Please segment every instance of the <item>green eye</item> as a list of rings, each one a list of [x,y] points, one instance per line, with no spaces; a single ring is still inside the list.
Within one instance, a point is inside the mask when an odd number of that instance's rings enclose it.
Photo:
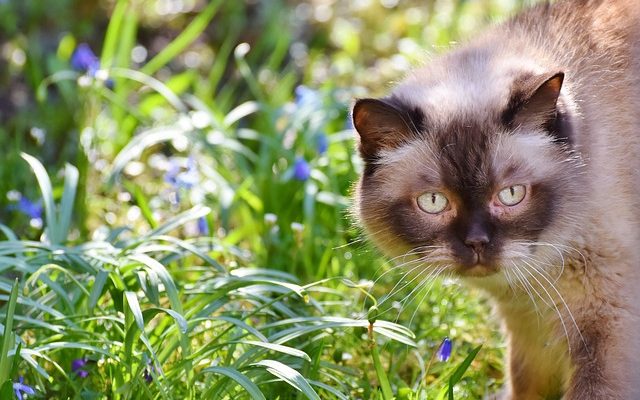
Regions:
[[[514,206],[520,203],[524,198],[526,194],[526,189],[524,185],[514,185],[503,189],[498,193],[498,198],[503,205],[510,206]]]
[[[430,214],[438,214],[442,212],[446,209],[448,205],[448,201],[446,197],[442,193],[438,192],[426,192],[418,197],[417,200],[418,206],[424,211]]]

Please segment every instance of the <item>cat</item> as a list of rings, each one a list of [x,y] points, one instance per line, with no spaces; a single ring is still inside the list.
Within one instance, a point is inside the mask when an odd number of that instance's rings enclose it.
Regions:
[[[508,344],[506,383],[500,399],[640,399],[640,278],[640,5],[634,0],[561,0],[534,6],[412,72],[383,99],[356,99],[351,114],[364,169],[355,189],[355,215],[371,241],[389,257],[409,258],[424,271],[453,275],[489,294],[503,323]]]

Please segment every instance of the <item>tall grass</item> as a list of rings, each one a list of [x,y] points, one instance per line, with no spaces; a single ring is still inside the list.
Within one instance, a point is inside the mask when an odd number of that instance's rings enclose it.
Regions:
[[[464,22],[505,13],[519,1],[433,2],[423,10],[402,4],[392,11],[375,3],[369,11],[357,11],[345,3],[336,5],[334,17],[324,25],[307,21],[303,27],[313,33],[300,57],[301,38],[283,26],[294,14],[279,1],[259,3],[259,26],[251,26],[250,7],[241,2],[205,1],[163,48],[140,63],[130,58],[143,32],[146,14],[138,2],[115,0],[104,36],[94,42],[100,67],[94,71],[72,71],[68,66],[78,39],[63,35],[47,68],[35,72],[31,95],[39,100],[34,115],[55,110],[50,118],[32,118],[50,131],[43,146],[17,134],[2,170],[1,189],[19,189],[23,198],[40,199],[43,211],[41,226],[18,212],[15,198],[3,199],[0,251],[0,399],[21,384],[34,388],[39,398],[137,398],[170,399],[226,398],[279,399],[321,398],[376,399],[477,398],[501,382],[501,352],[494,326],[484,322],[488,308],[475,294],[462,294],[454,282],[429,282],[420,286],[402,271],[394,270],[369,248],[348,217],[350,189],[360,169],[347,114],[351,98],[384,89],[382,81],[414,63],[416,45],[443,46],[470,29]],[[202,35],[218,40],[206,71],[180,67],[179,61],[193,49],[204,50]],[[453,358],[447,362],[432,361],[439,343],[445,335],[454,338]],[[391,16],[384,29],[370,22],[383,12]],[[59,116],[65,116],[66,133],[53,134]],[[399,41],[404,34],[400,56],[383,45]],[[355,22],[337,12],[362,12]],[[59,158],[50,152],[58,146],[64,149]],[[39,157],[18,154],[27,148]],[[41,65],[30,57],[30,69]],[[363,69],[375,62],[379,69]]]

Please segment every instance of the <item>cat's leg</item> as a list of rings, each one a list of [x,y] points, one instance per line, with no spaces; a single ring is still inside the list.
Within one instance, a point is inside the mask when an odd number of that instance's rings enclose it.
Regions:
[[[640,350],[638,344],[638,318],[633,316],[629,311],[609,304],[604,306],[593,307],[590,316],[579,322],[581,329],[581,337],[574,340],[574,350],[572,356],[574,371],[570,380],[565,400],[581,400],[585,399],[608,400],[640,399],[640,369],[637,364],[640,359]]]
[[[563,373],[560,363],[556,362],[549,362],[552,360],[545,354],[549,354],[548,349],[535,348],[518,346],[511,344],[509,354],[509,377],[507,385],[497,399],[504,400],[552,400],[561,398]]]

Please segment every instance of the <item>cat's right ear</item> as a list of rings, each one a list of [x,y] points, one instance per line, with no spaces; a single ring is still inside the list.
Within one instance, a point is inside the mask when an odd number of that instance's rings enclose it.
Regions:
[[[359,144],[358,148],[362,157],[365,162],[372,162],[376,160],[380,150],[396,148],[407,141],[410,136],[412,136],[412,131],[409,125],[408,116],[388,102],[380,99],[369,99],[358,99],[353,108],[352,115],[353,125],[359,136]]]

